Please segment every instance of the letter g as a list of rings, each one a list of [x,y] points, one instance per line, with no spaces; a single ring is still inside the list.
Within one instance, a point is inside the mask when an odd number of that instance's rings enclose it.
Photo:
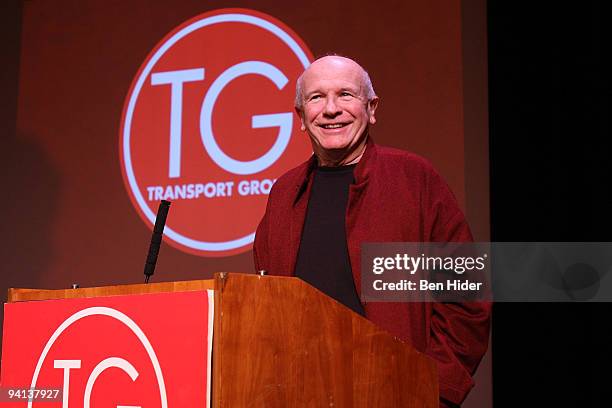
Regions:
[[[259,61],[247,61],[233,66],[224,71],[212,84],[203,101],[200,113],[200,131],[203,144],[210,157],[215,163],[228,172],[241,175],[247,175],[257,173],[266,169],[276,162],[288,145],[291,133],[293,117],[291,112],[262,115],[256,115],[252,117],[252,128],[280,127],[279,134],[273,146],[263,156],[251,161],[240,161],[232,158],[222,151],[216,141],[212,128],[212,113],[218,96],[227,84],[238,77],[249,74],[256,74],[261,75],[271,80],[280,91],[288,82],[287,77],[277,68],[270,64]]]

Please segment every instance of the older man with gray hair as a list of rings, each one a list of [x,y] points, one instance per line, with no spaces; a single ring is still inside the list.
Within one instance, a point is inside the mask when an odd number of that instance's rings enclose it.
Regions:
[[[441,406],[447,407],[460,405],[473,385],[472,376],[488,346],[490,305],[480,303],[450,304],[437,303],[362,302],[359,297],[361,281],[360,247],[362,242],[459,242],[472,240],[469,228],[448,186],[426,160],[412,153],[376,145],[369,134],[370,126],[376,123],[375,113],[379,102],[367,72],[353,60],[339,56],[326,56],[313,62],[297,80],[295,108],[301,120],[301,128],[310,138],[314,154],[311,159],[280,177],[272,189],[265,214],[257,230],[254,248],[255,265],[258,270],[265,269],[272,275],[297,276],[436,360],[438,364]]]

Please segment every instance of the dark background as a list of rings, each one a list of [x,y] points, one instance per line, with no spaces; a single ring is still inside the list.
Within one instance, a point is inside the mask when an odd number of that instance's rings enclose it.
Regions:
[[[610,120],[612,92],[610,76],[612,69],[608,56],[610,52],[610,8],[602,2],[519,2],[489,1],[488,8],[491,227],[492,241],[612,241],[611,211]],[[610,384],[612,305],[608,303],[592,304],[511,304],[494,304],[493,337],[493,390],[495,407],[571,407],[610,406]]]

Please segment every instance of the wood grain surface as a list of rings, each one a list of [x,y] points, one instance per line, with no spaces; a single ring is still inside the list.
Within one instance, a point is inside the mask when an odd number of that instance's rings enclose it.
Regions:
[[[435,364],[431,359],[391,336],[367,320],[297,278],[229,274],[216,276],[215,319],[213,407],[438,407],[437,373]]]
[[[164,282],[145,284],[119,285],[112,286],[71,289],[48,290],[32,289],[24,289],[10,288],[8,291],[8,303],[15,302],[37,300],[62,299],[69,298],[84,298],[136,294],[187,291],[214,289],[214,280],[200,280],[169,282]]]

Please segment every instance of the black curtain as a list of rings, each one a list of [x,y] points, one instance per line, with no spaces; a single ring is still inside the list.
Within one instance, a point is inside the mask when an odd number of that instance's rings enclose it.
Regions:
[[[610,7],[604,2],[582,2],[488,1],[489,98],[491,189],[491,233],[493,241],[612,241],[612,214],[611,129],[612,98],[610,52]],[[495,407],[571,407],[612,406],[608,395],[612,359],[612,303],[536,304],[506,304],[494,305],[493,336],[493,387]]]

